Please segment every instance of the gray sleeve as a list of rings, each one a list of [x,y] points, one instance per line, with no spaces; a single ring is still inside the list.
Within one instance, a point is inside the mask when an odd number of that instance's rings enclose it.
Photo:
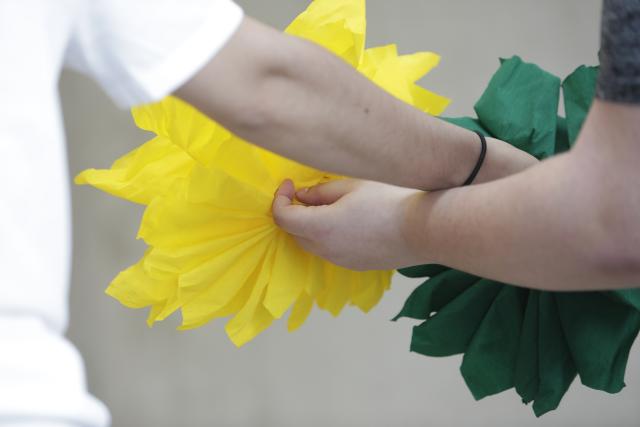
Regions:
[[[615,102],[640,104],[640,0],[604,0],[602,12],[600,60],[600,72],[597,85],[596,96],[600,99]]]

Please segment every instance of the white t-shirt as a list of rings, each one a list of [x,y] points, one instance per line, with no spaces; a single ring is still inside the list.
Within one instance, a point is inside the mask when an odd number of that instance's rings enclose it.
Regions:
[[[94,77],[119,106],[125,107],[156,100],[170,93],[186,81],[218,51],[235,31],[242,19],[242,10],[230,0],[0,0],[0,230],[0,425],[67,425],[100,426],[108,424],[108,413],[101,403],[87,393],[81,359],[74,348],[62,337],[66,327],[70,256],[70,202],[66,152],[58,93],[58,81],[61,69],[66,65]]]

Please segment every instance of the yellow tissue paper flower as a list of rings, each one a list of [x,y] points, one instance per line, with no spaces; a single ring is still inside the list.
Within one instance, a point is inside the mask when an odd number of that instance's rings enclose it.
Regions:
[[[150,246],[140,261],[119,274],[105,291],[126,306],[134,308],[151,307],[148,318],[149,325],[181,310],[183,329],[196,328],[216,318],[232,316],[226,326],[227,335],[238,346],[244,345],[290,309],[288,328],[293,331],[304,322],[314,305],[337,316],[348,303],[366,312],[376,305],[389,286],[392,271],[354,272],[335,265],[302,250],[290,236],[275,225],[271,213],[272,198],[277,187],[286,178],[292,178],[297,186],[311,186],[337,177],[297,163],[245,142],[179,99],[168,97],[157,103],[132,109],[135,122],[141,128],[155,133],[156,137],[118,160],[107,170],[88,169],[76,177],[76,184],[89,184],[121,198],[147,205],[138,235]],[[287,28],[286,32],[317,42],[345,60],[374,82],[400,99],[430,114],[439,114],[449,101],[416,85],[416,81],[438,64],[439,57],[431,52],[400,56],[394,45],[365,49],[365,0],[316,0]]]

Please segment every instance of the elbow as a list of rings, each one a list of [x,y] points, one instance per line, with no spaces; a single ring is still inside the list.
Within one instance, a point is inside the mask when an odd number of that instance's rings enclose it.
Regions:
[[[611,165],[606,162],[594,161],[591,156],[585,156],[586,151],[577,148],[569,155],[578,161],[576,170],[580,172],[575,175],[575,181],[569,181],[574,191],[564,194],[565,207],[564,236],[567,248],[576,255],[576,268],[582,268],[581,272],[576,271],[579,277],[590,282],[589,288],[602,290],[640,286],[640,198],[635,186],[629,185],[636,171],[623,167],[615,174],[611,174]],[[588,169],[590,173],[583,173]]]
[[[626,287],[640,286],[640,246],[636,243],[629,243],[626,238],[614,238],[594,253],[592,257],[592,262],[595,266],[596,270],[604,276],[609,278],[611,282],[618,283]]]
[[[274,76],[266,69],[257,70],[253,78],[247,85],[242,92],[242,96],[225,106],[225,117],[221,117],[223,124],[236,134],[247,140],[251,141],[260,145],[261,138],[269,128],[273,127],[276,120],[275,116],[274,107],[276,102],[273,98],[266,95],[274,84]]]
[[[602,216],[609,219],[602,220],[596,237],[591,240],[591,249],[588,250],[591,263],[602,277],[607,277],[611,283],[620,284],[616,287],[631,287],[640,285],[640,219],[637,214],[625,215],[625,209],[621,208],[612,213]]]
[[[310,43],[288,36],[281,50],[264,56],[255,70],[250,86],[245,91],[246,99],[240,100],[230,118],[230,125],[240,136],[251,140],[257,137],[258,141],[265,135],[278,136],[279,132],[285,131],[296,123],[296,111],[306,107],[300,104],[300,100],[306,95],[309,90],[308,84],[305,80],[304,59],[314,54],[315,50]]]

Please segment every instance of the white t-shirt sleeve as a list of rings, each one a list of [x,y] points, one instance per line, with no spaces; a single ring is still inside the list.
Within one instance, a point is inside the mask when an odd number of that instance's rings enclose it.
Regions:
[[[26,314],[14,314],[8,315],[0,313],[0,342],[3,350],[0,354],[0,427],[105,427],[109,425],[109,413],[102,403],[87,393],[82,360],[76,349],[62,336],[56,333],[38,316]]]
[[[183,84],[210,60],[224,45],[237,29],[243,18],[242,9],[230,0],[83,0],[83,7],[78,16],[66,56],[66,65],[94,77],[118,105],[124,108],[157,100],[169,94]]]

